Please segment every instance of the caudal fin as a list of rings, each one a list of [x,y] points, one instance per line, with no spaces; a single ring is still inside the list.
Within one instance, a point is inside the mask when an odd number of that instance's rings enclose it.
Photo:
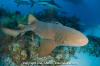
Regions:
[[[6,28],[2,28],[2,30],[5,34],[15,37],[20,33],[18,30],[14,30]]]

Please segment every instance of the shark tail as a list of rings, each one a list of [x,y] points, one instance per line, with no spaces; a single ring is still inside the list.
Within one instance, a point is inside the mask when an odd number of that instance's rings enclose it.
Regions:
[[[7,29],[9,28],[7,28],[2,28],[2,30],[5,34],[15,37],[21,32],[17,30]]]

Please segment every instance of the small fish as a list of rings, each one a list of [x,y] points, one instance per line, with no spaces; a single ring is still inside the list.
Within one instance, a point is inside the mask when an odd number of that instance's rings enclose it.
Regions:
[[[36,3],[32,0],[30,0],[31,4],[31,6],[32,8],[35,4]]]
[[[43,1],[39,0],[40,4],[42,1],[43,4],[53,7],[61,8],[57,3],[56,4],[54,0],[47,1]]]
[[[18,5],[16,6],[25,5],[30,5],[32,7],[36,4],[43,5],[54,8],[58,9],[62,8],[52,0],[50,1],[41,1],[35,2],[34,0],[30,0],[31,3],[30,3],[27,1],[14,0],[14,2]]]
[[[47,2],[37,2],[36,4],[47,6],[53,8],[57,9],[61,9],[61,8],[55,5],[51,4]]]
[[[33,31],[34,33],[42,38],[40,41],[40,46],[39,57],[47,56],[47,55],[51,53],[53,49],[57,46],[62,46],[60,45],[69,46],[77,46],[75,47],[79,46],[83,46],[87,44],[88,42],[88,38],[80,32],[72,28],[64,26],[60,24],[48,23],[37,20],[35,17],[30,14],[29,15],[28,24],[30,25],[25,25],[23,29],[23,25],[22,24],[22,29],[20,30],[15,30],[6,28],[2,28],[2,31],[11,36],[15,37],[21,33],[24,33],[28,31]]]
[[[14,0],[14,1],[17,5],[18,8],[20,5],[30,5],[30,3],[26,1]]]

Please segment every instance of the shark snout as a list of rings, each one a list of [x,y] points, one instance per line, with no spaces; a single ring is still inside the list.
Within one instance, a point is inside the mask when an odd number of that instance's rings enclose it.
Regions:
[[[80,39],[80,45],[83,46],[87,44],[88,44],[88,38],[84,36],[84,38]]]

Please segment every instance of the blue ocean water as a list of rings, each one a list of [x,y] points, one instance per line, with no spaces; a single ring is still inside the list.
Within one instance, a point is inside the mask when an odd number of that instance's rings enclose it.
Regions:
[[[61,6],[62,10],[58,10],[60,11],[64,11],[67,12],[66,16],[70,16],[74,15],[78,17],[79,19],[80,17],[80,24],[85,30],[84,34],[88,35],[92,35],[95,36],[100,37],[100,0],[55,0],[55,2]],[[1,7],[7,10],[8,11],[12,12],[17,10],[18,11],[19,11],[24,15],[30,12],[31,11],[35,11],[36,13],[43,10],[44,9],[48,8],[41,5],[35,5],[32,7],[29,6],[31,5],[20,5],[18,8],[17,5],[14,1],[15,0],[0,0],[0,7]],[[100,62],[100,57],[97,58],[93,56],[90,56],[86,54],[78,54],[79,56],[78,55],[79,59],[77,60],[73,59],[69,62],[73,61],[71,62],[75,61],[79,63],[80,64],[75,66],[98,66],[100,65],[99,60]],[[24,0],[27,1],[29,0]],[[35,0],[37,1],[39,0]]]

